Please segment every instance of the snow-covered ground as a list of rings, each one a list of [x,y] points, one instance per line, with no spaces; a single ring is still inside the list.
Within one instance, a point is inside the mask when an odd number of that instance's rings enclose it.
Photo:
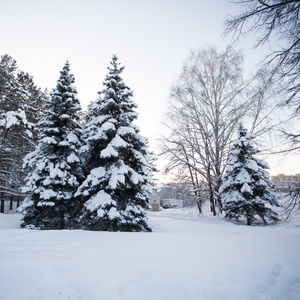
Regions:
[[[250,300],[284,299],[293,300],[300,299],[300,219],[295,219],[288,223],[262,227],[249,227],[241,225],[235,225],[219,218],[197,215],[196,211],[181,209],[170,209],[148,215],[150,224],[153,229],[152,233],[91,232],[87,231],[40,231],[19,228],[20,215],[0,215],[0,299],[11,300],[61,300],[65,299],[78,300],[108,300],[113,299],[150,300],[229,299]]]

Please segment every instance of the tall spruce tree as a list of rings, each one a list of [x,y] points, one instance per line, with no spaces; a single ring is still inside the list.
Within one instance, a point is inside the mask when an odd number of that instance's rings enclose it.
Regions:
[[[80,160],[78,156],[78,150],[81,145],[81,127],[78,123],[79,117],[79,113],[81,109],[77,94],[76,88],[72,85],[75,80],[74,76],[70,72],[69,62],[66,62],[61,72],[57,85],[50,94],[50,98],[45,105],[45,116],[39,123],[39,131],[40,139],[36,150],[26,156],[25,167],[34,167],[33,171],[29,173],[23,192],[30,194],[26,198],[20,210],[23,212],[22,227],[32,227],[40,229],[62,229],[72,227],[72,221],[75,217],[76,208],[77,204],[74,200],[74,194],[80,183],[81,178],[83,178]]]
[[[124,84],[121,74],[124,68],[119,66],[118,59],[114,54],[108,72],[103,83],[105,87],[99,94],[99,98],[91,105],[87,114],[84,129],[84,136],[86,143],[81,152],[85,162],[85,167],[88,174],[86,179],[78,190],[76,196],[84,201],[82,210],[78,218],[78,222],[82,228],[90,230],[117,231],[149,231],[145,210],[148,206],[147,201],[148,184],[151,180],[151,175],[147,166],[148,159],[147,154],[146,139],[139,134],[139,129],[132,122],[137,118],[137,114],[134,110],[137,104],[131,99],[132,91]]]
[[[220,189],[223,206],[223,210],[226,218],[230,219],[234,218],[237,219],[245,217],[247,221],[247,225],[253,224],[256,220],[256,216],[260,217],[264,224],[267,224],[266,219],[267,218],[273,221],[278,221],[277,213],[265,205],[278,206],[276,194],[268,189],[273,185],[269,178],[269,173],[264,170],[269,168],[268,164],[263,160],[254,157],[254,155],[260,152],[253,144],[254,135],[250,134],[241,124],[238,133],[238,139],[232,144],[229,155],[226,172],[224,177],[224,181]]]

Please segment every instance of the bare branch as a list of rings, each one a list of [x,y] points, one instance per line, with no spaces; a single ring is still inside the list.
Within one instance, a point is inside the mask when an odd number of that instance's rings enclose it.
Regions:
[[[284,105],[291,105],[294,109],[295,117],[300,111],[300,99],[299,95],[300,87],[300,21],[299,17],[300,13],[300,0],[237,0],[233,2],[246,9],[242,13],[234,17],[228,18],[225,23],[225,36],[233,32],[233,37],[237,40],[243,34],[255,33],[257,37],[257,42],[256,47],[262,45],[272,37],[276,41],[274,45],[278,49],[273,51],[263,60],[262,71],[269,70],[270,80],[281,84],[283,101]]]

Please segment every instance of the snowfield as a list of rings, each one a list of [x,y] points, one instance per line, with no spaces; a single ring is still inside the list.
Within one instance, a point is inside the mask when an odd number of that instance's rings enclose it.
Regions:
[[[11,300],[53,300],[57,299],[88,300],[114,299],[131,300],[168,300],[211,299],[234,300],[285,299],[300,300],[300,222],[299,218],[287,223],[262,227],[235,225],[220,218],[198,215],[194,209],[169,209],[156,213],[150,212],[148,216],[150,226],[154,229],[152,233],[134,233],[55,230],[43,231],[24,229],[19,228],[20,215],[0,215],[0,299]]]

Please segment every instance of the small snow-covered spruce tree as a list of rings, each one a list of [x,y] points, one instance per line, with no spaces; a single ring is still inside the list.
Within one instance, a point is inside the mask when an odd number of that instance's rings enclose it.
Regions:
[[[34,167],[27,177],[25,186],[22,191],[28,194],[21,208],[23,216],[20,226],[41,229],[62,229],[71,227],[72,221],[75,217],[76,207],[77,203],[72,199],[83,177],[80,160],[78,156],[78,150],[81,145],[81,127],[78,123],[81,108],[76,89],[73,85],[75,78],[70,72],[69,62],[66,62],[61,72],[57,85],[50,94],[50,99],[46,101],[45,108],[45,116],[40,121],[38,125],[40,139],[36,150],[26,156],[24,166],[27,167]]]
[[[268,164],[264,161],[253,156],[260,151],[254,147],[253,142],[254,135],[250,134],[241,124],[238,131],[238,139],[232,145],[230,151],[223,183],[220,189],[223,206],[223,210],[226,218],[230,219],[234,218],[237,219],[245,217],[247,221],[247,226],[256,222],[256,216],[260,217],[264,224],[267,224],[266,220],[267,218],[273,221],[278,221],[277,213],[265,205],[278,206],[276,194],[268,189],[273,185],[269,178],[269,173],[264,170],[269,168]]]
[[[84,201],[82,211],[78,218],[79,227],[89,230],[116,231],[151,231],[147,223],[146,210],[148,206],[148,195],[149,189],[148,184],[151,180],[151,175],[147,166],[148,162],[147,154],[146,139],[139,134],[139,130],[132,122],[137,118],[137,114],[134,110],[136,105],[132,98],[132,92],[124,83],[120,75],[125,67],[119,67],[118,58],[114,54],[108,72],[103,83],[105,87],[97,99],[90,107],[87,113],[84,129],[84,135],[85,145],[81,150],[85,168],[88,174],[86,179],[79,188],[76,196]]]

